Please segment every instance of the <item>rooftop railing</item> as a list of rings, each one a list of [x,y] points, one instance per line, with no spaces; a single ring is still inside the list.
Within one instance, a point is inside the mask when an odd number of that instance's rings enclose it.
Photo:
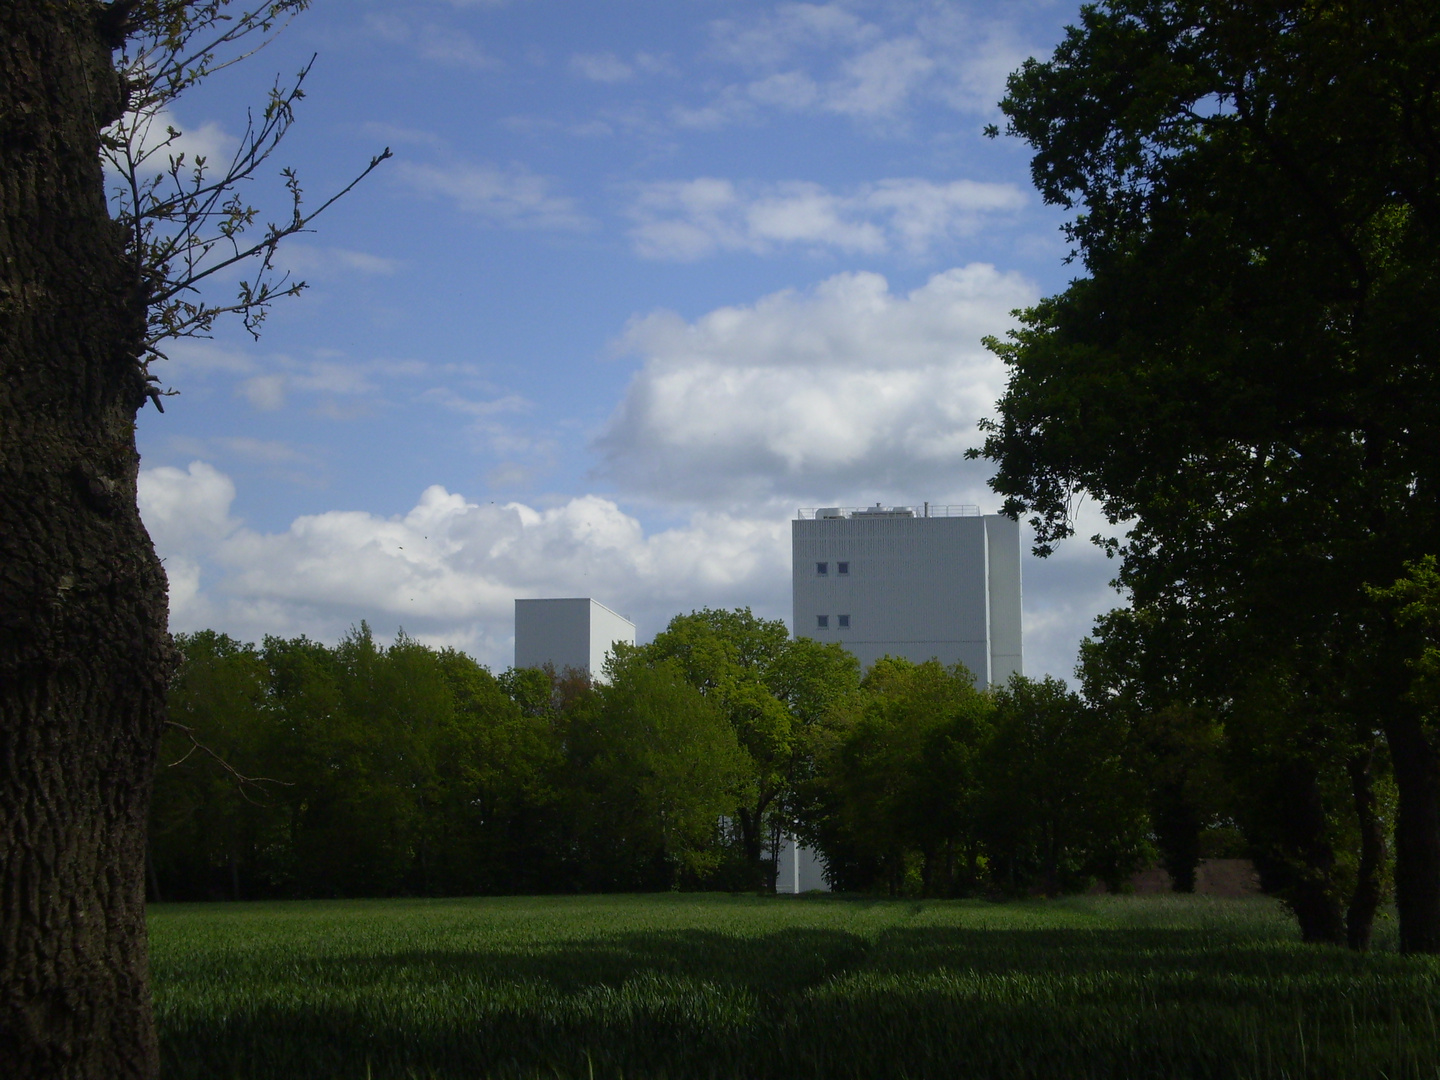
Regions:
[[[982,516],[979,506],[970,504],[926,504],[885,506],[880,504],[864,507],[836,507],[800,508],[797,512],[798,520],[812,520],[879,517],[909,517],[913,518],[968,517]]]

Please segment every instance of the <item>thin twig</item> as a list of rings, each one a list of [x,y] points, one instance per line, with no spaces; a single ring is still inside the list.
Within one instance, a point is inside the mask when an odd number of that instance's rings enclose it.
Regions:
[[[272,778],[245,776],[220,754],[200,741],[194,728],[171,720],[166,720],[166,725],[182,732],[190,741],[190,746],[181,758],[172,763],[167,767],[175,767],[185,762],[198,750],[209,756],[234,778],[243,797],[254,805],[263,805],[250,797],[247,789],[252,788],[267,794],[264,784],[273,784],[283,786],[294,786],[293,783]]]

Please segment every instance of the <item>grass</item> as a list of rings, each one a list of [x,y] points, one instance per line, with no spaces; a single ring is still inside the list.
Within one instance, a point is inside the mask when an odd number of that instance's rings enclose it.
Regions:
[[[152,971],[166,1078],[387,1078],[910,1077],[1440,1077],[1440,962],[1396,955],[1390,923],[1370,956],[1301,945],[1284,911],[1268,900],[1088,897],[1012,904],[661,895],[655,896],[163,905],[151,909]]]

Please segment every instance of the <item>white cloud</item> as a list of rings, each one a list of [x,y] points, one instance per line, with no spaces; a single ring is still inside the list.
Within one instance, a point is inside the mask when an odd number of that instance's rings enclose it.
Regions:
[[[438,149],[445,145],[445,141],[437,134],[421,129],[390,124],[371,120],[363,123],[360,129],[391,144],[418,145]]]
[[[201,564],[206,555],[234,531],[238,524],[229,515],[236,491],[232,480],[207,463],[195,460],[186,470],[166,466],[141,470],[138,482],[138,503],[142,518],[164,563],[169,583],[171,629],[202,629],[210,622],[215,612],[202,590]]]
[[[842,76],[833,83],[824,104],[829,110],[853,116],[875,119],[897,114],[937,65],[926,53],[921,42],[911,37],[888,41],[846,61],[842,66]]]
[[[701,504],[722,500],[809,499],[854,505],[867,497],[994,503],[983,487],[986,468],[964,462],[964,451],[979,442],[976,422],[990,413],[1003,387],[1003,364],[979,344],[983,335],[1001,333],[1012,324],[1008,312],[1036,300],[1035,288],[1019,276],[977,264],[940,273],[907,295],[893,294],[884,278],[872,273],[841,273],[807,292],[783,291],[748,306],[720,308],[691,323],[663,310],[633,321],[616,347],[644,361],[596,445],[605,459],[605,472],[631,492]]]
[[[398,383],[405,396],[424,396],[426,392],[416,393],[415,383],[418,378],[434,370],[434,366],[415,360],[374,359],[363,361],[352,360],[339,353],[325,352],[300,360],[281,353],[250,361],[247,368],[233,369],[236,373],[250,375],[235,385],[235,392],[261,411],[273,411],[285,407],[296,393],[319,399],[317,407],[322,413],[342,419],[351,417],[366,408],[361,399],[379,399],[383,382]],[[348,404],[339,405],[341,398]]]
[[[1025,606],[1022,628],[1027,673],[1047,672],[1071,681],[1081,639],[1091,632],[1095,617],[1116,607],[1127,606],[1127,601],[1109,584],[1120,567],[1088,540],[1092,535],[1123,536],[1127,528],[1109,525],[1092,501],[1081,499],[1075,517],[1075,536],[1057,545],[1053,554],[1044,560],[1029,557],[1030,529],[1022,529],[1025,540],[1024,596]]]
[[[371,375],[378,369],[376,364],[356,364],[323,359],[301,362],[279,358],[280,369],[253,376],[240,384],[239,392],[254,407],[263,411],[273,411],[284,407],[294,392],[306,392],[329,400],[321,402],[320,408],[329,415],[344,419],[354,412],[354,406],[338,409],[333,399],[338,397],[355,398],[374,394],[378,388]]]
[[[734,19],[717,20],[711,23],[712,52],[725,60],[748,67],[777,65],[790,60],[796,52],[830,48],[859,46],[875,40],[882,32],[874,25],[866,22],[838,4],[785,3],[747,23]]]
[[[179,374],[202,377],[218,374],[242,375],[256,371],[256,363],[252,356],[238,349],[224,347],[203,339],[184,338],[164,343],[165,359],[158,371],[167,379]]]
[[[249,401],[252,406],[263,411],[274,411],[284,407],[287,399],[287,378],[284,374],[273,373],[267,375],[255,376],[241,384],[241,393]]]
[[[458,27],[441,25],[431,22],[417,22],[413,17],[385,14],[371,14],[365,17],[365,25],[371,34],[389,43],[410,45],[420,58],[444,65],[466,67],[476,70],[491,70],[504,66],[499,60],[488,53],[467,33]]]
[[[235,485],[210,465],[196,461],[186,469],[144,469],[140,479],[140,508],[170,577],[172,631],[216,628],[247,639],[303,633],[332,642],[364,618],[383,635],[402,627],[429,644],[461,647],[498,670],[512,661],[513,602],[516,597],[591,595],[635,619],[644,641],[676,614],[703,606],[750,606],[761,616],[789,618],[789,508],[777,504],[747,515],[699,512],[677,527],[650,532],[610,499],[586,494],[545,510],[518,503],[478,503],[438,486],[427,489],[408,513],[387,518],[360,511],[330,511],[296,518],[284,531],[261,534],[231,516]],[[1025,559],[1026,670],[1070,676],[1077,643],[1098,613],[1117,605],[1118,597],[1102,585],[1112,568],[1094,548],[1074,541],[1045,563]]]
[[[516,164],[504,169],[488,165],[461,164],[444,167],[400,161],[396,167],[397,175],[420,192],[449,198],[462,210],[510,227],[567,230],[590,228],[591,223],[571,197],[555,192],[553,181]]]
[[[441,64],[465,67],[475,70],[491,70],[503,67],[502,62],[488,53],[468,35],[451,27],[427,26],[417,34],[416,46],[419,57]]]
[[[931,53],[941,60],[934,72],[930,88],[935,97],[957,111],[974,115],[997,115],[997,103],[1005,95],[1007,78],[1032,55],[1048,52],[1049,41],[1025,40],[1026,23],[1022,14],[1006,18],[977,19],[960,8],[934,7],[916,23],[917,35],[929,45]]]
[[[106,192],[113,214],[132,207],[132,192],[128,177],[132,168],[136,180],[143,190],[158,180],[152,201],[175,195],[175,181],[166,178],[173,167],[177,169],[182,186],[192,186],[196,168],[202,168],[207,183],[225,176],[240,145],[240,139],[226,131],[217,121],[206,121],[197,125],[185,125],[169,108],[156,108],[144,113],[128,113],[106,130],[106,135],[121,144],[119,148],[102,150]]]
[[[634,78],[635,70],[631,65],[623,61],[612,52],[592,54],[575,54],[570,61],[570,70],[578,76],[597,82],[606,83],[616,83],[628,81]]]
[[[245,436],[227,437],[217,437],[216,442],[230,452],[242,458],[267,464],[311,464],[312,460],[310,456],[285,443],[272,440],[262,440]]]
[[[923,254],[939,244],[977,232],[989,218],[1018,211],[1027,199],[1014,185],[961,180],[939,183],[916,178],[888,179],[839,194],[813,182],[796,181],[761,185],[739,185],[727,179],[707,177],[686,181],[663,181],[644,186],[630,207],[632,241],[638,253],[648,258],[692,260],[721,251],[747,251],[761,255],[790,245],[856,254],[876,254],[898,249],[913,255]]]
[[[253,639],[268,633],[308,633],[331,641],[364,617],[383,631],[402,625],[427,641],[461,644],[492,665],[507,666],[515,597],[589,594],[634,617],[648,636],[678,612],[708,603],[730,606],[753,604],[775,617],[788,600],[788,525],[782,514],[760,521],[713,513],[696,514],[686,525],[647,534],[639,522],[606,498],[586,495],[545,510],[518,503],[478,504],[437,486],[427,489],[410,513],[388,519],[360,511],[333,511],[299,517],[283,533],[257,533],[230,517],[234,483],[207,463],[196,462],[186,471],[165,467],[141,473],[141,511],[172,577],[172,629],[185,632],[210,626]]]
[[[157,547],[183,549],[192,547],[196,540],[216,540],[228,534],[235,527],[228,513],[236,493],[234,483],[208,463],[196,460],[185,470],[167,466],[141,470],[138,486],[138,504],[143,518]]]
[[[349,249],[306,244],[289,243],[279,249],[278,261],[295,273],[306,275],[331,275],[339,273],[358,273],[367,275],[386,276],[393,274],[400,264],[396,260]]]
[[[211,170],[223,170],[240,144],[239,138],[229,133],[216,121],[207,121],[197,125],[185,125],[169,108],[158,108],[142,114],[128,113],[106,132],[111,135],[128,134],[131,159],[143,163],[137,171],[142,178],[167,172],[172,158],[178,161],[183,157],[186,174],[191,170],[199,159],[204,159],[208,175]],[[111,167],[108,171],[108,181],[114,184],[117,174]]]
[[[506,413],[520,413],[532,411],[534,404],[520,395],[512,394],[503,395],[495,398],[478,400],[466,398],[445,387],[437,387],[422,393],[421,399],[435,402],[448,410],[483,419]]]
[[[711,58],[744,69],[745,78],[721,85],[704,105],[674,108],[672,118],[682,126],[709,128],[756,119],[764,107],[836,113],[876,127],[883,122],[902,124],[915,104],[934,100],[963,113],[993,114],[1007,78],[1040,43],[1024,44],[1025,14],[1016,7],[982,19],[952,5],[895,5],[870,7],[868,20],[857,15],[852,4],[790,4],[753,17],[720,19],[710,23]]]

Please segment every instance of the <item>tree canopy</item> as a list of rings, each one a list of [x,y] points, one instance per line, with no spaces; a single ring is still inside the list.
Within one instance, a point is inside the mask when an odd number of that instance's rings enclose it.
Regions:
[[[1265,682],[1281,647],[1287,684],[1311,700],[1325,688],[1368,711],[1343,736],[1359,743],[1382,728],[1396,762],[1400,797],[1398,896],[1406,948],[1440,951],[1440,790],[1436,748],[1402,679],[1407,645],[1366,587],[1400,579],[1406,561],[1440,549],[1437,355],[1440,301],[1440,104],[1431,77],[1440,64],[1440,13],[1430,3],[1113,1],[1086,6],[1051,59],[1029,61],[1012,76],[1004,103],[1009,131],[1032,144],[1034,182],[1048,201],[1076,211],[1066,230],[1086,274],[1027,312],[1009,341],[990,343],[1009,366],[1009,383],[983,445],[1009,513],[1030,513],[1042,554],[1072,531],[1074,498],[1089,494],[1125,536],[1097,538],[1120,557],[1118,580],[1138,607],[1168,626],[1187,625],[1204,647],[1190,659],[1191,674],[1223,698]]]

